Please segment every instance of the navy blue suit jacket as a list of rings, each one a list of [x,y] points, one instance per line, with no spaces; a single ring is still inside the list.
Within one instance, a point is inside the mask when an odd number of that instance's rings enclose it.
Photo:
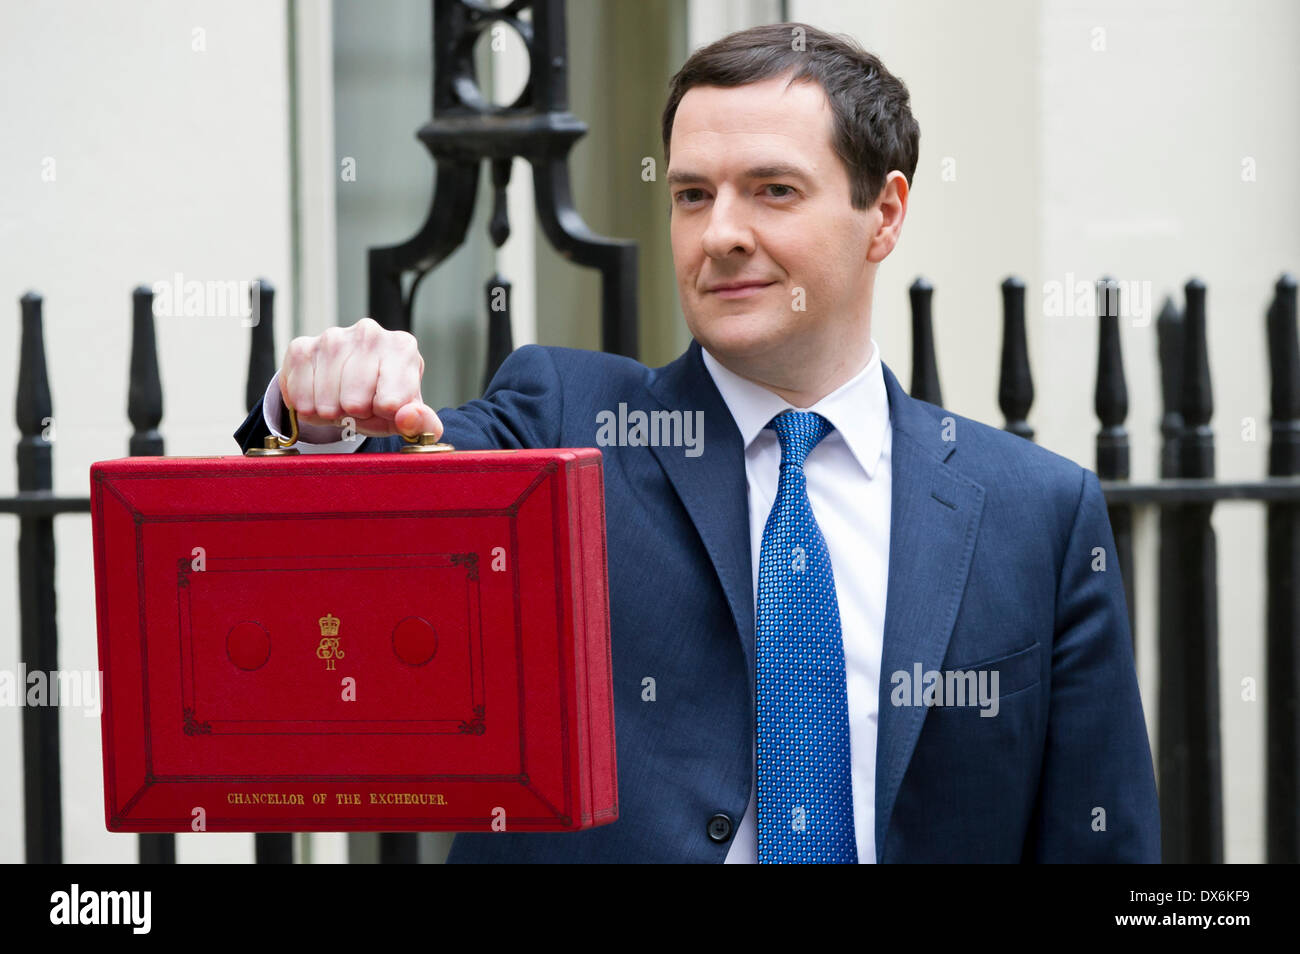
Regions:
[[[879,707],[875,801],[875,845],[879,862],[1160,861],[1159,815],[1150,749],[1137,685],[1123,587],[1102,491],[1093,472],[1028,441],[907,396],[887,366],[883,369],[893,430],[891,534]],[[740,434],[693,343],[677,361],[653,370],[625,357],[560,347],[523,346],[505,361],[482,398],[439,412],[447,441],[462,449],[596,446],[601,411],[703,411],[703,453],[690,457],[682,446],[603,446],[620,818],[612,824],[578,833],[459,834],[449,861],[721,862],[730,846],[710,839],[708,820],[721,812],[738,825],[750,797],[754,732],[755,629],[746,472]],[[898,705],[894,672],[996,670],[999,674],[998,714],[984,718],[978,706]],[[244,449],[267,434],[259,405],[235,434]],[[401,438],[370,438],[359,451],[393,451]],[[644,678],[655,679],[655,701],[643,701]]]

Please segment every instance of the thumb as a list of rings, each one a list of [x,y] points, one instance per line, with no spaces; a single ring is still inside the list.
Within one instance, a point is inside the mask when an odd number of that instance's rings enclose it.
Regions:
[[[394,426],[399,433],[409,437],[416,437],[424,433],[432,433],[437,441],[441,438],[444,428],[436,413],[420,400],[409,402],[398,409],[394,419]]]

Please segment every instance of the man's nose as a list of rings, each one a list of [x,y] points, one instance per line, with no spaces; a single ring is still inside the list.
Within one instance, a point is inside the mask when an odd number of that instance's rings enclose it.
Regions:
[[[737,250],[750,255],[754,250],[754,237],[743,202],[729,190],[720,190],[709,211],[709,220],[702,236],[703,249],[708,256],[715,258],[725,257]]]

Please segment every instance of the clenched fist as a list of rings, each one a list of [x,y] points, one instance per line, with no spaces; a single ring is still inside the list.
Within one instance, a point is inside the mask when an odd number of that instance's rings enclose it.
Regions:
[[[440,437],[444,428],[435,412],[421,400],[421,377],[424,365],[415,337],[406,331],[387,331],[371,318],[363,318],[349,328],[330,328],[317,337],[299,337],[291,340],[277,381],[286,406],[296,410],[300,424],[344,427],[350,417],[357,432],[374,436],[401,434],[412,437],[428,432]]]

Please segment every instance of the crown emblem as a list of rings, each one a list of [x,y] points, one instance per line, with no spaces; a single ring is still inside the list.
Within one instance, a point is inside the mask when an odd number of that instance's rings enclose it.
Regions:
[[[331,671],[336,669],[336,660],[344,658],[345,654],[341,647],[341,639],[338,634],[340,629],[340,619],[329,612],[324,616],[319,618],[321,638],[315,652],[316,656],[326,662],[326,669]]]

